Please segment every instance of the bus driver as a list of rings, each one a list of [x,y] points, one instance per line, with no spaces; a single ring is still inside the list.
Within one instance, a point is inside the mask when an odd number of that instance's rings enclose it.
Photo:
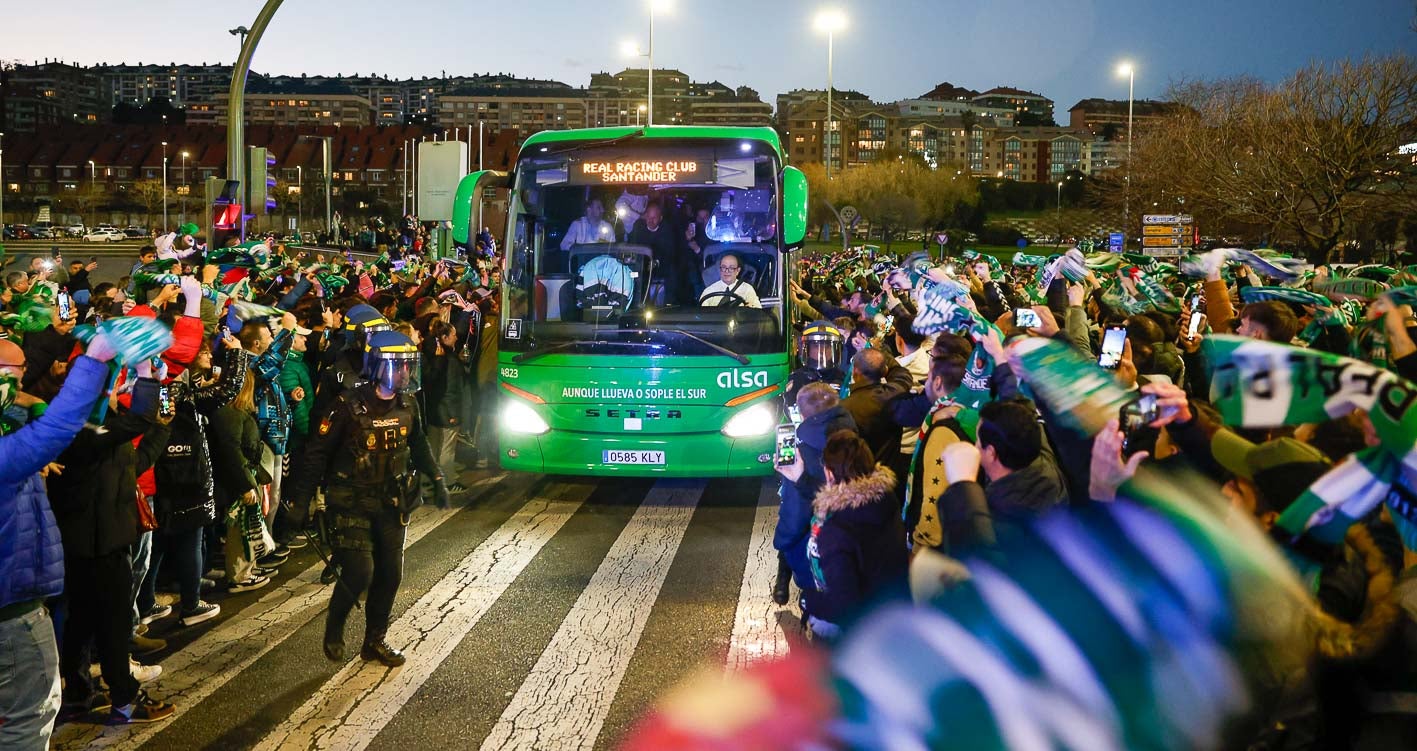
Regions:
[[[604,212],[602,200],[593,198],[585,202],[583,217],[577,219],[570,224],[560,245],[562,251],[570,251],[576,244],[609,243],[614,241],[614,233],[612,225],[602,219]]]
[[[701,306],[719,306],[761,308],[761,303],[753,286],[739,279],[742,266],[740,257],[731,253],[726,253],[719,258],[720,280],[708,286],[701,295],[699,301]]]

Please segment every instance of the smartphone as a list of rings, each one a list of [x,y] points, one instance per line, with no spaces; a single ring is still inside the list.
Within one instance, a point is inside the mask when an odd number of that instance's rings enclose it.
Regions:
[[[60,320],[68,320],[74,316],[73,302],[70,294],[66,292],[61,292],[56,295],[56,304]]]
[[[1204,314],[1196,309],[1190,315],[1186,336],[1188,340],[1194,340],[1200,334],[1200,327]]]
[[[95,256],[91,256],[89,260],[90,263],[98,263],[98,258],[95,254]]]
[[[1015,318],[1015,326],[1019,328],[1035,328],[1041,326],[1041,318],[1037,312],[1031,308],[1017,308],[1014,310]]]
[[[231,331],[229,326],[223,325],[219,329],[220,336],[223,340],[231,335]]]
[[[1101,350],[1098,359],[1098,365],[1105,369],[1112,370],[1117,368],[1123,355],[1127,332],[1126,328],[1121,326],[1108,327],[1103,335]]]
[[[213,378],[220,378],[222,371],[221,366],[217,365],[213,365],[211,368],[211,374]]]
[[[51,257],[54,259],[58,259],[63,255],[61,250],[57,245],[51,249]]]
[[[1123,435],[1123,453],[1128,455],[1140,449],[1144,441],[1140,441],[1149,430],[1149,425],[1159,418],[1159,409],[1156,396],[1147,394],[1126,403],[1121,409],[1119,415],[1119,427]]]
[[[797,438],[795,425],[787,424],[777,426],[776,437],[775,466],[787,466],[793,464],[797,457]]]
[[[175,413],[175,405],[173,401],[168,386],[159,386],[159,413],[161,417],[166,418],[172,417]]]

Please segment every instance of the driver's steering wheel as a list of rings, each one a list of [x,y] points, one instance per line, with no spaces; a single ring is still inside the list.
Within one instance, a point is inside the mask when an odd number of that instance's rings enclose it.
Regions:
[[[700,298],[699,303],[701,307],[705,305],[706,301],[721,297],[728,298],[723,304],[718,304],[714,307],[740,307],[748,305],[746,300],[732,291],[725,290],[708,294]]]

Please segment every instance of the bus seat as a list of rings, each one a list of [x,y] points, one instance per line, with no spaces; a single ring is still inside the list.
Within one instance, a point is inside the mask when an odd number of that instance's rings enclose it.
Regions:
[[[573,287],[570,274],[546,274],[537,278],[535,301],[535,320],[542,321],[554,321],[561,320],[565,311],[563,289],[568,286]]]

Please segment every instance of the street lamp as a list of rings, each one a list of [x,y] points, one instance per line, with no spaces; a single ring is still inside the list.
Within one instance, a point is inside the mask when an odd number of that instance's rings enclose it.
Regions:
[[[96,180],[96,165],[94,160],[91,159],[86,161],[90,167],[91,173],[90,186],[90,190],[89,192],[92,200],[96,201],[96,190],[95,186]]]
[[[163,149],[162,172],[162,190],[163,212],[163,219],[162,232],[166,233],[168,226],[168,211],[167,192],[168,188],[167,177],[167,171],[168,161],[167,150],[168,142],[164,141],[161,144]]]
[[[831,138],[834,130],[834,114],[832,108],[834,40],[835,33],[846,29],[847,17],[839,10],[822,10],[814,18],[814,26],[818,32],[826,32],[828,40],[827,77],[827,103],[826,130],[824,134],[824,150],[826,166],[826,178],[830,180],[833,149]]]
[[[181,165],[180,177],[182,196],[180,204],[181,218],[181,223],[186,224],[186,212],[185,208],[186,202],[186,194],[189,190],[185,175],[186,162],[189,156],[189,152],[184,150],[181,153],[182,160]]]
[[[1061,216],[1061,192],[1064,184],[1061,180],[1057,182],[1057,201],[1055,211],[1055,223],[1057,226],[1058,236],[1058,245],[1061,246],[1061,235],[1062,231]]]
[[[299,232],[301,226],[303,226],[303,166],[297,164],[297,193],[298,197],[297,226],[297,232]]]
[[[3,200],[6,187],[4,181],[3,158],[3,139],[4,133],[0,131],[0,242],[3,242],[5,225],[3,206]]]
[[[648,0],[649,31],[647,52],[641,52],[637,44],[632,41],[622,42],[622,53],[630,57],[642,56],[647,58],[648,92],[648,103],[645,126],[653,126],[654,102],[653,77],[654,65],[654,28],[656,12],[663,12],[669,10],[670,0]]]
[[[1124,231],[1129,228],[1129,201],[1131,169],[1133,106],[1135,71],[1134,66],[1129,62],[1122,62],[1117,69],[1117,75],[1127,77],[1129,81],[1128,94],[1127,147],[1127,170],[1124,179]]]

